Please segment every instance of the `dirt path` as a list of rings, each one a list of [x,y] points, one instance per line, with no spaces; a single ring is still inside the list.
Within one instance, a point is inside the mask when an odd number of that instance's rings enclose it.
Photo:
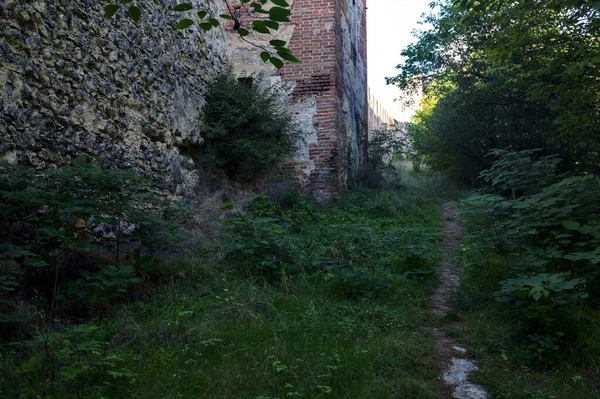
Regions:
[[[442,258],[438,265],[439,284],[431,299],[431,309],[435,316],[442,318],[452,311],[452,296],[458,289],[460,285],[460,275],[456,263],[456,258],[461,247],[462,227],[460,223],[456,218],[456,208],[449,204],[443,206],[443,215],[445,219]],[[445,372],[443,378],[447,388],[447,398],[468,399],[487,399],[487,394],[481,386],[470,383],[468,378],[470,373],[478,369],[476,365],[468,359],[468,351],[464,348],[460,347],[456,341],[438,328],[433,328],[436,343],[437,355],[440,363],[443,364]],[[460,322],[456,321],[451,327],[456,330],[461,327]]]

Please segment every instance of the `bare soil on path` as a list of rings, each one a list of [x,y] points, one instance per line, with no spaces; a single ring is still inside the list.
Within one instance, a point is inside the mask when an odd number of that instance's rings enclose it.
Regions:
[[[439,281],[438,286],[432,296],[430,305],[432,313],[441,320],[453,311],[452,302],[452,297],[460,287],[460,275],[457,265],[458,254],[461,249],[461,241],[463,233],[462,226],[456,215],[456,208],[450,204],[445,204],[443,208],[444,224],[443,230],[444,236],[443,240],[442,257],[438,265],[437,273]],[[457,341],[438,328],[434,326],[433,331],[436,343],[437,357],[445,372],[443,378],[447,388],[445,398],[468,399],[487,399],[487,394],[482,387],[469,382],[469,373],[479,369],[469,358],[467,349],[460,347]],[[455,321],[449,326],[454,331],[462,328],[460,321]]]

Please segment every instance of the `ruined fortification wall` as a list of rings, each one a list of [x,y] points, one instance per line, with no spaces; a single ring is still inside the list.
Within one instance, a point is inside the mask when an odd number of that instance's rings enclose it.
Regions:
[[[398,122],[392,117],[390,112],[372,95],[371,96],[369,92],[369,100],[368,127],[369,131],[371,131],[382,128],[395,126]]]
[[[366,0],[338,0],[339,23],[338,30],[337,58],[341,79],[339,90],[342,110],[341,119],[341,128],[347,133],[343,135],[347,141],[343,148],[347,148],[347,157],[344,164],[347,175],[342,177],[346,180],[364,164],[366,160],[368,137],[368,98],[367,75],[367,43],[366,20]],[[348,183],[344,180],[344,184]]]
[[[295,171],[304,186],[312,192],[318,200],[328,201],[335,192],[345,188],[351,175],[363,162],[366,150],[368,109],[366,54],[366,11],[365,0],[293,0],[292,5],[291,23],[281,26],[276,38],[288,41],[288,47],[300,59],[300,63],[287,64],[282,70],[276,71],[260,61],[255,46],[240,41],[230,33],[228,53],[238,71],[256,72],[262,70],[281,78],[281,84],[292,93],[290,106],[306,136],[306,141],[294,158],[284,165],[286,169]],[[265,36],[254,35],[248,38],[255,43],[264,44]]]
[[[223,32],[216,30],[205,33],[192,28],[182,33],[172,29],[179,16],[168,10],[169,1],[144,2],[141,22],[135,24],[121,13],[109,20],[104,17],[102,3],[92,0],[4,0],[0,10],[0,111],[2,119],[0,126],[0,159],[47,168],[69,163],[85,154],[97,156],[109,164],[124,168],[132,167],[164,174],[173,192],[182,193],[192,188],[197,179],[192,159],[186,155],[192,146],[202,144],[200,115],[205,87],[212,75],[224,65],[225,45]],[[215,12],[222,10],[221,2],[215,2]]]

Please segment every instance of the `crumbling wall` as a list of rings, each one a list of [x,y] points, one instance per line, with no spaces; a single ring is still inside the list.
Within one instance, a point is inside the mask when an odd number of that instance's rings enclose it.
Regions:
[[[306,142],[294,158],[283,167],[295,171],[303,184],[319,201],[326,202],[337,192],[342,190],[348,185],[348,176],[362,164],[366,150],[367,136],[367,120],[366,33],[366,11],[365,0],[330,0],[317,2],[310,0],[294,0],[291,12],[291,23],[282,26],[280,39],[288,41],[288,47],[302,62],[286,64],[284,68],[275,73],[281,77],[283,84],[291,84],[292,96],[292,110],[306,134]],[[250,65],[261,65],[261,61],[248,55],[249,48],[242,49],[236,43],[229,52],[240,70],[244,68],[254,71]]]
[[[344,144],[347,152],[347,157],[345,161],[345,168],[340,170],[343,178],[343,183],[347,185],[347,179],[352,178],[354,173],[365,164],[368,139],[368,108],[367,65],[366,6],[366,0],[338,0],[338,44],[337,55],[339,75],[339,94],[342,105],[341,123],[341,131],[346,132],[343,136],[346,140]]]
[[[205,33],[194,27],[183,32],[175,31],[173,27],[180,16],[169,10],[170,1],[144,2],[142,19],[137,25],[120,13],[107,21],[101,8],[105,3],[92,0],[34,0],[30,1],[4,0],[0,10],[0,110],[2,117],[0,128],[0,159],[43,168],[50,168],[70,163],[83,155],[97,156],[107,164],[124,168],[132,167],[165,175],[173,191],[180,194],[193,187],[197,179],[193,162],[189,154],[193,147],[202,144],[200,111],[207,82],[224,65],[225,43],[223,32],[218,30]],[[218,2],[212,4],[216,13],[222,9],[222,4]],[[204,6],[205,1],[193,0],[194,5]]]

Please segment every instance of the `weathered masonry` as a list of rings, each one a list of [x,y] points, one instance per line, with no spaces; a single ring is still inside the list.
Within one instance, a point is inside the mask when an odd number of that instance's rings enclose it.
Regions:
[[[368,127],[370,132],[377,129],[396,126],[398,123],[392,116],[390,112],[369,92],[369,106]]]
[[[260,70],[268,71],[291,92],[291,106],[307,136],[307,143],[284,168],[296,171],[303,185],[311,191],[319,201],[327,201],[337,192],[344,189],[352,175],[364,163],[368,137],[368,107],[366,41],[366,0],[295,0],[289,2],[292,6],[291,23],[281,27],[276,37],[287,41],[292,52],[300,59],[300,63],[288,64],[277,73],[260,61],[256,47],[240,40],[230,26],[228,38],[228,56],[233,62],[237,70],[251,73]],[[250,36],[249,40],[259,44],[273,38],[258,34]],[[249,22],[248,17],[242,19],[242,24]],[[260,14],[251,16],[256,19]]]
[[[168,10],[166,1],[144,2],[144,15],[137,25],[122,12],[107,20],[102,8],[105,3],[91,0],[3,0],[0,4],[0,159],[41,168],[51,168],[71,163],[77,158],[87,155],[97,156],[104,164],[124,168],[134,168],[163,175],[175,194],[190,193],[199,178],[190,154],[194,147],[202,144],[200,110],[203,105],[205,89],[215,73],[225,65],[225,39],[222,31],[216,30],[206,33],[195,27],[181,34],[172,28],[180,16]],[[219,13],[223,6],[219,0],[211,5],[214,13]],[[193,4],[198,7],[205,5],[205,1],[193,0]]]
[[[255,34],[247,38],[256,44],[278,38],[289,41],[289,47],[302,62],[287,65],[279,71],[263,63],[255,46],[241,40],[230,25],[226,34],[221,28],[204,32],[196,26],[181,33],[171,29],[180,16],[168,10],[169,1],[144,2],[144,15],[137,25],[120,12],[108,21],[102,10],[103,3],[92,0],[33,0],[29,1],[3,0],[0,11],[0,159],[43,169],[68,164],[85,155],[97,156],[107,165],[159,173],[165,176],[175,194],[191,193],[199,177],[191,155],[196,147],[202,145],[200,109],[203,105],[205,89],[215,74],[231,61],[238,70],[265,70],[288,91],[290,106],[307,135],[306,145],[283,167],[297,172],[302,184],[320,200],[325,201],[344,188],[363,161],[366,149],[368,109],[366,50],[366,0],[288,0],[292,6],[291,23],[283,24],[276,36]],[[227,10],[225,1],[210,1],[212,12],[217,15]],[[207,6],[204,0],[188,0],[197,8]],[[248,15],[246,23],[262,14]]]

